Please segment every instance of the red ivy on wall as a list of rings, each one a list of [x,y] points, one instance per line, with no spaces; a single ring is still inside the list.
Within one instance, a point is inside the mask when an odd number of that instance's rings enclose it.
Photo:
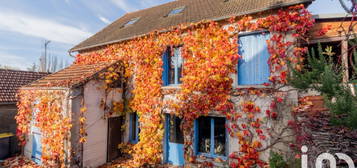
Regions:
[[[182,25],[173,29],[169,32],[163,33],[154,32],[144,37],[117,44],[110,45],[100,50],[83,54],[77,55],[75,64],[94,64],[98,62],[108,62],[121,60],[125,68],[125,76],[133,79],[133,99],[130,104],[131,108],[138,112],[141,132],[139,136],[140,140],[130,151],[133,159],[121,165],[131,167],[138,167],[148,164],[160,164],[162,151],[163,126],[164,120],[162,113],[164,103],[168,103],[178,116],[182,117],[184,122],[182,127],[185,135],[192,135],[193,121],[200,116],[208,115],[209,112],[214,111],[226,116],[227,120],[234,122],[241,118],[246,118],[248,122],[243,125],[234,124],[229,126],[231,136],[238,137],[240,146],[239,155],[232,153],[229,158],[239,160],[229,165],[233,167],[248,168],[256,165],[263,166],[264,162],[260,160],[259,150],[266,136],[260,128],[262,119],[257,114],[261,113],[261,108],[252,101],[246,100],[241,105],[244,115],[240,115],[231,100],[232,80],[228,75],[235,73],[237,62],[240,57],[238,53],[238,33],[244,31],[269,30],[272,36],[267,42],[271,56],[269,62],[271,73],[270,80],[273,85],[283,85],[287,83],[287,76],[288,72],[287,63],[291,62],[296,69],[301,69],[302,57],[307,50],[296,45],[296,39],[303,39],[308,30],[312,27],[314,22],[309,12],[301,4],[284,10],[280,10],[276,15],[271,15],[265,18],[260,18],[253,22],[253,17],[243,17],[238,20],[231,18],[229,27],[224,27],[216,22],[204,22],[187,25]],[[175,102],[163,102],[162,83],[162,54],[168,46],[174,46],[184,44],[182,55],[184,59],[182,85]],[[24,101],[20,101],[18,118],[26,118],[30,113],[27,109],[30,99],[23,95],[20,95]],[[185,156],[188,161],[195,162],[192,149],[192,136],[185,136]],[[244,138],[244,136],[250,134],[245,127],[254,128],[257,137],[251,141]],[[21,133],[27,133],[29,120],[19,121]],[[278,113],[265,111],[271,118],[275,118]],[[64,122],[62,128],[68,128]],[[40,110],[46,111],[48,107]],[[273,101],[271,106],[275,106]]]

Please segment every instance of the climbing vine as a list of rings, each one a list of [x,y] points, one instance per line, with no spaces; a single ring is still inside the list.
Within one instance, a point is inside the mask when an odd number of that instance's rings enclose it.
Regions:
[[[40,132],[41,136],[42,152],[42,162],[44,165],[49,167],[54,166],[58,166],[65,167],[65,162],[68,157],[70,152],[65,151],[71,148],[64,143],[68,140],[70,134],[70,130],[72,126],[70,117],[66,112],[66,105],[63,103],[65,99],[65,91],[26,90],[21,90],[19,93],[20,99],[18,104],[19,112],[15,118],[19,126],[18,129],[18,134],[21,139],[23,145],[26,139],[24,138],[27,136],[31,129],[38,128]],[[33,128],[29,127],[33,124]]]
[[[265,18],[254,19],[248,16],[228,19],[229,26],[225,27],[216,22],[203,22],[178,26],[165,33],[155,32],[143,37],[118,44],[111,45],[99,50],[82,54],[76,56],[75,64],[94,64],[100,62],[110,62],[121,61],[125,70],[124,77],[132,80],[133,88],[131,92],[133,97],[129,104],[130,108],[138,113],[140,124],[139,142],[129,151],[133,159],[121,165],[129,167],[138,167],[148,164],[158,164],[161,160],[164,116],[161,114],[165,107],[169,108],[184,121],[182,127],[185,137],[185,156],[188,161],[196,163],[192,147],[193,121],[200,116],[206,116],[213,111],[224,116],[232,123],[226,126],[229,131],[229,135],[239,139],[240,151],[230,154],[230,158],[237,160],[231,163],[230,167],[248,167],[258,166],[262,167],[266,164],[260,160],[260,153],[265,147],[263,142],[269,135],[267,128],[264,132],[262,128],[263,121],[262,108],[249,97],[245,97],[237,107],[231,97],[233,80],[229,75],[236,72],[236,66],[239,58],[238,51],[238,40],[240,32],[249,31],[268,30],[271,34],[271,38],[267,42],[270,54],[269,63],[271,75],[269,79],[271,83],[263,84],[273,88],[285,84],[288,73],[287,62],[291,62],[295,69],[300,70],[306,48],[296,46],[297,39],[305,39],[305,35],[314,23],[310,13],[301,4],[280,11],[275,15],[271,15]],[[162,84],[162,55],[167,47],[182,45],[182,55],[184,59],[182,85],[176,96],[176,100],[164,102]],[[26,109],[33,100],[23,95],[19,105],[20,111],[18,116],[24,120],[19,122],[22,134],[28,132],[28,126],[25,125],[31,120],[23,119],[31,114]],[[285,97],[280,94],[274,94],[270,104],[270,108],[265,111],[267,118],[274,119],[278,118],[277,103],[283,102]],[[50,108],[58,109],[59,102],[52,106],[41,106],[41,114],[46,118],[49,114],[42,114]],[[112,73],[115,69],[103,76],[108,84],[117,77]],[[263,96],[265,94],[255,90],[249,90],[247,94]],[[62,122],[60,128],[68,129],[70,126]],[[43,99],[41,105],[54,101]],[[54,154],[51,159],[61,156],[63,154]],[[50,114],[59,115],[57,109]],[[61,138],[65,138],[65,133],[61,132]],[[269,92],[275,92],[279,89],[273,89]],[[85,135],[85,129],[80,133]],[[237,124],[240,120],[243,124]]]

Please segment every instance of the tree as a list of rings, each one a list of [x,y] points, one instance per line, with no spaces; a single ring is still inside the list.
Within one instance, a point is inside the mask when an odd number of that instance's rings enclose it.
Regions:
[[[5,65],[1,65],[0,63],[0,69],[14,70],[19,70],[20,68],[12,66]]]
[[[346,1],[340,0],[339,1],[342,7],[347,13],[351,14],[356,12],[356,9],[357,5],[356,7],[357,3],[357,0],[348,0],[351,2],[351,6],[350,7],[344,2]]]
[[[39,68],[37,64],[34,62],[31,66],[26,69],[29,71],[35,71],[33,72],[38,71]]]
[[[332,123],[345,126],[356,129],[357,127],[357,97],[353,95],[350,87],[342,82],[343,73],[340,68],[334,66],[332,58],[334,55],[327,47],[324,52],[320,44],[318,46],[318,56],[316,56],[313,47],[311,50],[311,54],[308,54],[307,67],[301,71],[295,70],[292,67],[292,77],[289,78],[289,83],[294,87],[301,90],[306,91],[310,89],[316,90],[324,97],[326,106],[329,110],[332,115]],[[357,62],[357,52],[354,52],[354,58]],[[354,66],[354,69],[357,69],[357,66]]]
[[[39,65],[35,68],[34,65],[28,69],[39,69],[38,70],[38,71],[43,72],[55,72],[68,66],[68,62],[66,62],[62,59],[59,61],[58,57],[54,55],[51,54],[49,49],[49,45],[51,41],[46,40],[45,42],[44,40],[44,52],[42,56],[40,57],[39,61]]]

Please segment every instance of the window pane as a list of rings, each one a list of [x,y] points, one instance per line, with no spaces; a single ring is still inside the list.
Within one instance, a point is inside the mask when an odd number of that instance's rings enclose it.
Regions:
[[[169,64],[170,62],[169,67],[169,84],[175,84],[175,57],[172,57],[170,49],[168,49],[169,51]]]
[[[172,15],[177,14],[182,12],[183,11],[185,7],[181,7],[179,8],[174,9],[168,14],[169,16]]]
[[[177,80],[179,81],[176,81],[180,84],[181,83],[182,71],[183,59],[181,55],[181,47],[177,48],[175,48],[175,56],[177,59],[177,70],[176,68],[177,74]]]
[[[135,23],[139,20],[139,16],[138,18],[131,19],[131,20],[127,22],[124,26],[127,26]]]
[[[169,84],[180,84],[181,82],[182,73],[183,59],[181,55],[181,47],[177,47],[173,49],[173,53],[169,54],[171,55],[169,59],[170,64],[169,73]]]
[[[211,118],[209,117],[200,117],[198,120],[198,152],[205,153],[210,153],[210,149],[211,141],[210,143],[211,133]]]
[[[183,144],[184,143],[183,134],[183,133],[180,127],[182,119],[178,118],[180,117],[172,116],[171,114],[170,119],[170,127],[169,125],[170,129],[170,142]]]
[[[225,122],[225,118],[215,117],[214,120],[214,141],[215,139],[214,147],[214,151],[216,155],[225,155],[225,151],[226,133]]]
[[[238,85],[256,85],[265,83],[269,83],[270,70],[268,62],[270,55],[267,46],[266,39],[267,41],[270,37],[269,33],[261,34],[263,33],[257,33],[259,34],[243,35],[239,37],[239,53],[242,57],[238,63]]]
[[[133,141],[135,141],[137,136],[137,123],[136,125],[137,121],[137,117],[136,113],[132,113],[134,114],[131,114],[131,123],[130,121],[131,126],[130,129],[131,127],[130,133],[131,131],[131,135],[130,139]]]

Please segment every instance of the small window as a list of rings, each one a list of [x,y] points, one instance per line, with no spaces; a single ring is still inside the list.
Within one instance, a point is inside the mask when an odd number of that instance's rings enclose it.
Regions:
[[[211,157],[222,156],[226,156],[226,133],[225,122],[226,122],[225,118],[221,117],[201,117],[197,119],[195,132],[197,146],[196,148],[197,154],[202,154]]]
[[[164,85],[176,85],[181,84],[182,73],[183,65],[183,61],[184,61],[181,55],[181,51],[182,47],[173,47],[170,49],[169,47],[167,50],[164,54],[163,59],[163,68],[164,72],[163,73],[163,77]]]
[[[138,119],[138,115],[136,113],[132,113],[131,115],[130,113],[129,123],[130,127],[129,125],[129,141],[132,143],[137,143],[139,140],[139,132],[140,132]]]
[[[168,15],[169,16],[178,14],[182,12],[185,8],[183,5],[182,7],[176,8],[171,11],[170,12]]]
[[[181,125],[182,119],[173,115],[170,115],[170,126],[169,124],[170,132],[169,141],[173,143],[176,143],[183,144],[184,142],[182,129],[181,131]]]
[[[124,26],[125,27],[133,24],[137,22],[140,18],[138,17],[136,18],[134,18],[127,22]]]
[[[268,61],[270,57],[270,52],[269,54],[267,44],[266,42],[270,37],[269,33],[253,33],[255,34],[243,35],[239,36],[239,53],[243,58],[239,60],[238,67],[238,85],[260,85],[269,82],[270,70],[269,66]]]

